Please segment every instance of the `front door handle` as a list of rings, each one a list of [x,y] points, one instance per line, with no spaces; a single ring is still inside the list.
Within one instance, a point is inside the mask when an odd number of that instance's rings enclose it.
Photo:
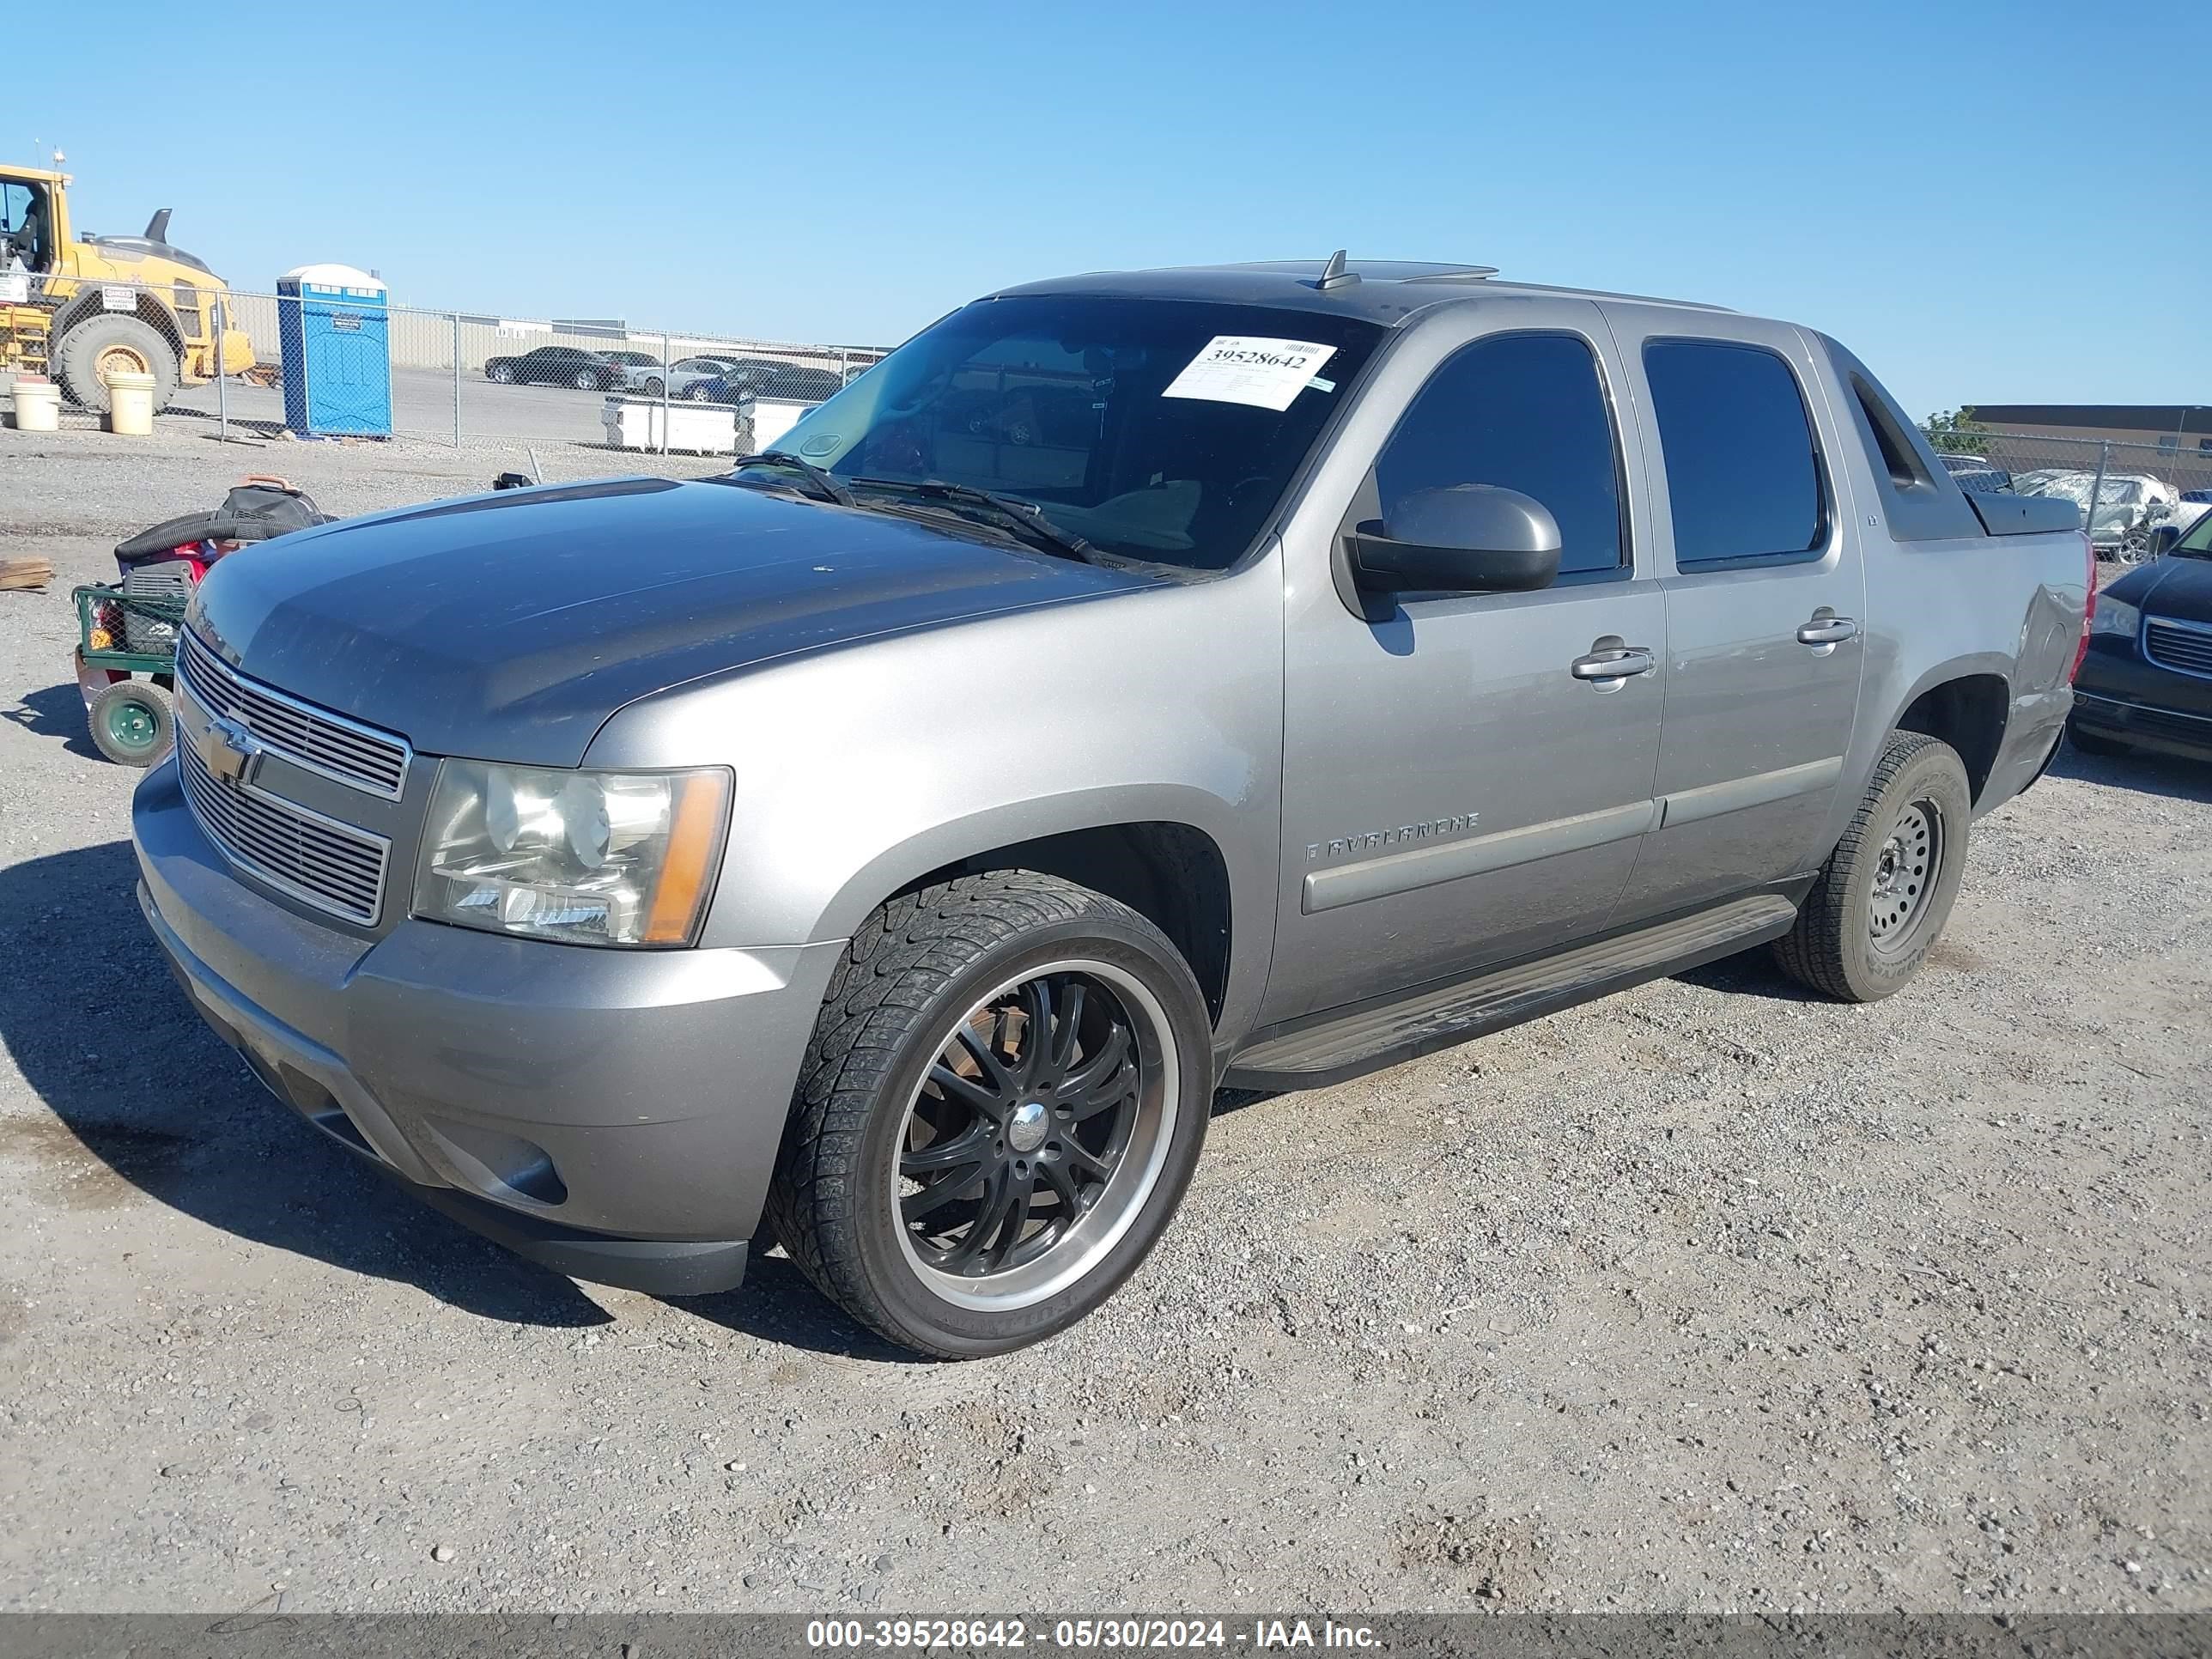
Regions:
[[[1811,647],[1832,647],[1856,637],[1859,628],[1853,618],[1832,615],[1816,617],[1799,626],[1796,633],[1797,642]]]
[[[1656,667],[1656,657],[1649,648],[1621,645],[1595,647],[1591,653],[1575,659],[1570,664],[1571,673],[1578,679],[1599,683],[1601,689],[1607,689],[1628,677],[1650,672]]]

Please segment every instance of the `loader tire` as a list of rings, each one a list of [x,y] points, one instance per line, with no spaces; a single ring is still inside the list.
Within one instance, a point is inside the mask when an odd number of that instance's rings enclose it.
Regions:
[[[52,352],[55,374],[64,393],[74,404],[100,415],[110,412],[112,399],[103,374],[118,369],[154,375],[153,407],[158,412],[166,407],[174,394],[179,380],[179,364],[175,349],[155,328],[137,317],[123,313],[95,313],[70,326]]]

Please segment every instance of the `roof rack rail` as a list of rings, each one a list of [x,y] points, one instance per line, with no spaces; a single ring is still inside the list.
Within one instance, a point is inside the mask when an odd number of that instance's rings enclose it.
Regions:
[[[1403,279],[1407,285],[1434,283],[1443,283],[1483,280],[1499,274],[1497,267],[1471,265],[1454,269],[1427,273]]]
[[[1411,276],[1399,276],[1396,263],[1385,261],[1392,268],[1387,279],[1408,283],[1442,283],[1482,280],[1498,274],[1497,268],[1480,265],[1444,266]],[[1320,276],[1306,284],[1322,292],[1360,283],[1361,273],[1348,268],[1346,250],[1338,249],[1328,258]]]

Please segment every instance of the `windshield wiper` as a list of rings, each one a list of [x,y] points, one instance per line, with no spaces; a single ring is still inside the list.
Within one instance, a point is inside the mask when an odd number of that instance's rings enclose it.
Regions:
[[[748,466],[783,466],[796,471],[806,480],[807,487],[802,491],[812,498],[846,507],[857,505],[851,490],[823,468],[787,452],[774,450],[740,457],[733,465],[733,472]]]
[[[1087,562],[1097,562],[1097,550],[1083,538],[1049,522],[1039,504],[1017,497],[1006,496],[975,487],[936,480],[902,480],[860,477],[852,482],[868,488],[910,492],[928,501],[974,510],[1007,529],[1034,547]]]

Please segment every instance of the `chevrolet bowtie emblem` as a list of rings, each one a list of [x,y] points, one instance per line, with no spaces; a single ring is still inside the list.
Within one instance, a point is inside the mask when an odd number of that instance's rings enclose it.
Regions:
[[[242,785],[251,782],[263,755],[262,745],[242,725],[223,717],[210,714],[206,726],[195,735],[195,747],[204,766],[214,777]]]

